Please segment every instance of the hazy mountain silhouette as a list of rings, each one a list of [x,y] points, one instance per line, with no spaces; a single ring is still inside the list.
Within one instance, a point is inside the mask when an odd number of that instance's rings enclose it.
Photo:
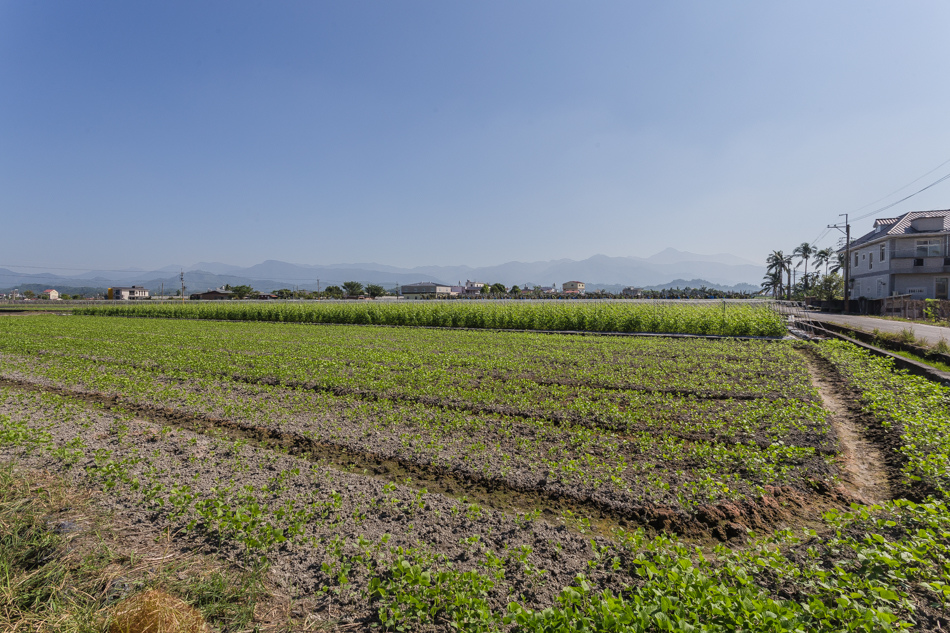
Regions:
[[[450,284],[472,280],[510,285],[559,285],[572,280],[584,281],[589,287],[628,286],[646,287],[667,285],[672,281],[686,280],[711,287],[732,287],[738,284],[750,284],[757,287],[765,271],[763,266],[729,254],[703,255],[668,248],[648,258],[598,255],[579,261],[566,259],[532,262],[509,262],[499,265],[479,267],[463,266],[424,266],[404,268],[374,263],[311,265],[268,260],[249,267],[243,267],[217,262],[200,262],[184,269],[186,287],[192,291],[200,291],[226,284],[236,285],[247,284],[263,291],[295,287],[311,290],[350,281],[381,284],[387,287],[422,281],[437,281]],[[178,271],[183,267],[170,265],[153,271],[91,271],[75,275],[62,275],[50,273],[19,273],[0,268],[0,288],[12,288],[25,283],[82,285],[86,286],[143,285],[155,291],[164,283],[166,290],[179,287]]]

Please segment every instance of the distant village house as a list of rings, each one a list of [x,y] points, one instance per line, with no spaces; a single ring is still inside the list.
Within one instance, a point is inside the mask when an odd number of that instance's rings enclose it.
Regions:
[[[585,283],[578,281],[571,281],[565,282],[562,286],[562,292],[565,294],[583,294],[585,291]]]
[[[431,282],[419,282],[419,283],[404,285],[401,288],[401,293],[407,299],[442,298],[457,296],[457,292],[453,292],[452,286]]]
[[[150,295],[148,290],[141,286],[133,286],[129,287],[118,287],[108,288],[107,297],[110,300],[129,300],[148,299]]]
[[[43,294],[47,296],[48,299],[53,300],[59,300],[60,296],[57,290],[53,289],[44,290]]]
[[[228,300],[232,298],[234,294],[233,292],[220,288],[213,290],[209,290],[203,293],[199,293],[191,294],[189,298],[192,300]]]
[[[480,295],[484,286],[487,284],[481,282],[466,280],[463,290],[464,295],[469,296]]]

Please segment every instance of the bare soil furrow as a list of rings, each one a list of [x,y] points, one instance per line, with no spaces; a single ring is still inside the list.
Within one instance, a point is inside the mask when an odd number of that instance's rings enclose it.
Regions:
[[[258,386],[275,387],[291,390],[297,389],[341,397],[349,397],[371,402],[376,401],[421,405],[429,408],[475,414],[499,415],[525,420],[535,420],[558,425],[575,425],[596,430],[628,434],[640,432],[656,432],[656,426],[621,423],[592,414],[583,415],[571,412],[543,411],[529,411],[510,405],[470,401],[434,396],[386,393],[376,390],[351,387],[322,385],[309,382],[262,378],[223,372],[204,372],[208,376],[225,379],[232,382]],[[736,436],[722,433],[688,431],[667,427],[663,429],[664,435],[688,441],[695,441],[732,446],[738,443],[755,442],[761,449],[769,446],[775,438]],[[770,397],[745,397],[741,393],[732,398],[721,392],[706,397],[696,394],[711,393],[692,390],[661,390],[640,388],[641,392],[719,401],[740,400],[794,401],[798,398]],[[154,364],[144,363],[134,363],[89,357],[85,359],[161,374],[169,369]],[[808,436],[800,438],[805,445],[814,445],[819,452],[826,454],[835,450],[824,438]],[[65,355],[53,352],[43,352],[60,357]],[[189,374],[198,372],[175,369]],[[681,418],[679,422],[689,422]]]
[[[531,486],[517,486],[506,480],[428,463],[413,462],[399,457],[366,452],[350,446],[317,440],[296,434],[221,418],[207,418],[172,409],[127,401],[118,396],[77,390],[0,376],[0,386],[56,394],[135,414],[157,424],[177,427],[201,434],[247,440],[262,448],[306,459],[344,471],[473,502],[503,512],[540,510],[545,519],[552,520],[569,513],[587,518],[596,532],[607,535],[614,527],[638,527],[702,538],[711,537],[726,540],[743,536],[746,529],[765,530],[814,514],[816,506],[826,506],[839,500],[835,492],[824,489],[806,491],[787,486],[765,486],[766,494],[754,499],[700,506],[693,515],[670,507],[636,504],[603,494],[587,494],[574,488],[542,480]]]

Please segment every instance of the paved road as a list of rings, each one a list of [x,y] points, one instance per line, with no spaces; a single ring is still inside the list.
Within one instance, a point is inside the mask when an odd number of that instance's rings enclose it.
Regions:
[[[869,332],[877,329],[883,332],[898,334],[905,329],[913,329],[916,338],[925,341],[930,345],[935,345],[942,339],[950,343],[950,328],[946,327],[888,319],[880,317],[832,314],[816,312],[808,312],[807,317],[814,320],[830,322],[858,330]]]

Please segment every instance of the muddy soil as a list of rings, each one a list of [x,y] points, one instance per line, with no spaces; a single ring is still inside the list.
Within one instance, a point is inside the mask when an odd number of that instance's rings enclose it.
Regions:
[[[840,447],[838,462],[843,491],[858,503],[880,503],[896,497],[901,479],[901,460],[891,435],[882,429],[879,424],[862,411],[856,395],[825,359],[805,349],[799,349],[811,374],[813,382],[821,397],[824,406],[831,414],[830,420]]]
[[[538,472],[519,470],[502,475],[505,464],[492,461],[498,457],[490,453],[483,457],[486,463],[465,466],[430,459],[390,444],[380,444],[377,437],[355,443],[331,441],[324,434],[312,434],[313,420],[305,420],[293,425],[264,425],[245,420],[211,417],[195,412],[134,402],[117,396],[65,388],[45,382],[6,378],[0,380],[0,385],[40,392],[55,393],[122,411],[130,411],[161,426],[181,428],[205,435],[250,441],[263,449],[280,451],[350,473],[357,473],[386,482],[410,480],[409,487],[467,500],[503,512],[540,512],[543,517],[554,522],[566,514],[585,518],[592,532],[606,535],[615,529],[640,527],[657,532],[669,532],[695,538],[727,540],[744,535],[746,528],[759,531],[798,523],[839,500],[827,487],[775,485],[765,486],[764,494],[756,494],[750,489],[743,499],[701,505],[690,511],[661,503],[643,502],[620,490],[554,480],[546,469]],[[814,457],[810,467],[822,476],[823,459]],[[485,443],[494,441],[486,426],[482,424]],[[704,465],[683,463],[687,471]]]
[[[176,519],[172,514],[175,487],[183,486],[198,498],[207,499],[228,488],[227,500],[234,504],[249,493],[267,508],[269,517],[279,508],[318,509],[315,518],[307,521],[300,536],[269,551],[274,579],[287,591],[321,603],[328,613],[351,612],[355,621],[365,622],[374,618],[367,597],[360,593],[368,582],[367,571],[354,568],[346,590],[324,595],[323,589],[340,585],[337,572],[322,565],[337,565],[358,554],[355,544],[361,537],[377,546],[387,540],[377,555],[392,562],[398,549],[425,552],[462,571],[482,569],[486,549],[505,558],[506,576],[491,594],[495,608],[503,610],[512,599],[537,607],[552,605],[556,593],[580,572],[594,579],[610,576],[588,568],[592,535],[570,530],[559,519],[530,518],[481,507],[471,499],[461,500],[338,469],[309,460],[222,437],[212,437],[182,429],[164,430],[161,424],[127,413],[117,413],[41,392],[23,392],[0,387],[0,413],[50,433],[53,449],[70,449],[79,437],[84,441],[82,453],[72,465],[46,449],[0,448],[0,459],[26,467],[59,472],[78,485],[106,486],[111,494],[106,501],[121,512],[142,512],[142,505],[149,509],[145,520],[158,529],[195,548],[220,555],[239,564],[248,564],[248,551],[225,532],[200,523],[188,530],[191,514]],[[127,463],[127,478],[111,478],[102,465],[106,450],[112,463]],[[527,551],[526,566],[510,556],[519,551]],[[339,542],[347,544],[338,556],[335,547]]]

